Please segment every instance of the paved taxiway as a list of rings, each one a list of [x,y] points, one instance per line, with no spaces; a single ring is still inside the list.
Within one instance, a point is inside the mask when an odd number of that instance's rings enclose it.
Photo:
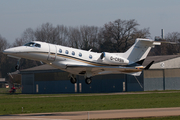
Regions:
[[[170,116],[179,116],[180,114],[180,107],[176,107],[172,108],[157,108],[139,109],[133,109],[115,110],[111,110],[93,111],[88,111],[70,112],[64,112],[46,113],[42,113],[26,114],[8,115],[0,116],[0,120],[12,120],[10,119],[17,120],[73,120],[88,119],[103,119],[107,118],[111,119],[118,118],[136,118],[147,117],[151,117]]]

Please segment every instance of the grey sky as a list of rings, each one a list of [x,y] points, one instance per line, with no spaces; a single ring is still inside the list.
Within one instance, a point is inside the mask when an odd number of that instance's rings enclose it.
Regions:
[[[125,20],[134,19],[140,24],[139,28],[145,28],[149,27],[150,29],[151,37],[154,39],[155,36],[160,36],[160,30],[163,28],[166,34],[170,32],[180,32],[180,17],[179,13],[180,9],[180,0],[0,0],[0,35],[8,40],[11,44],[16,38],[21,37],[21,35],[25,29],[30,28],[35,29],[40,26],[44,23],[48,22],[53,24],[53,26],[59,25],[74,26],[87,25],[102,26],[106,23],[119,19]]]

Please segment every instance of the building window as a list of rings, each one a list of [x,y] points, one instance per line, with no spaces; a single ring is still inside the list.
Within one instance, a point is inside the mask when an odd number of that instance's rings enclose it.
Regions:
[[[62,49],[59,49],[59,53],[62,53]]]
[[[67,54],[70,52],[67,50],[64,52]]]
[[[82,53],[79,53],[79,56],[82,57]]]
[[[92,59],[92,55],[89,55],[89,58]]]
[[[75,52],[73,50],[72,53],[73,57],[75,54]]]

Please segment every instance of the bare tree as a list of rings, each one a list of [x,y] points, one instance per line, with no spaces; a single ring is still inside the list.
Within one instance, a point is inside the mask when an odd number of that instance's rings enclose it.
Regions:
[[[22,35],[22,39],[24,40],[24,44],[25,43],[32,41],[36,41],[35,40],[34,30],[31,28],[29,28],[25,30]]]
[[[134,31],[131,37],[133,38],[131,39],[142,38],[150,38],[150,35],[149,28],[145,28],[143,29]]]
[[[93,48],[97,48],[98,46],[98,27],[92,26],[81,26],[80,29],[81,38],[83,43],[82,42],[82,46],[83,44],[82,49],[86,49],[87,50]]]
[[[12,69],[12,63],[13,59],[8,58],[5,54],[2,53],[3,49],[4,51],[5,49],[10,47],[10,46],[6,39],[4,38],[0,35],[0,73],[1,77],[6,77],[7,76],[7,72],[10,72]]]
[[[34,41],[35,39],[35,37],[34,32],[32,28],[29,28],[25,30],[20,38],[16,38],[14,43],[13,44],[14,48],[16,46],[21,46],[31,41]]]
[[[15,42],[13,43],[13,47],[21,46],[25,44],[26,42],[21,38],[16,38]]]
[[[176,54],[180,53],[180,33],[176,32],[171,32],[173,33],[169,33],[165,36],[165,40],[168,41],[178,43],[176,44],[167,44],[166,47],[167,51],[166,49],[167,53],[165,54]]]
[[[37,28],[34,34],[37,41],[41,41],[51,43],[56,43],[54,44],[58,43],[59,39],[59,33],[55,27],[53,27],[53,25],[49,23],[45,23],[47,24],[42,24],[41,27]]]
[[[119,52],[123,52],[127,50],[132,44],[135,36],[144,36],[142,37],[149,35],[149,29],[138,30],[136,27],[140,25],[133,19],[129,20],[124,20],[118,19],[113,22],[109,22],[109,23],[104,25],[102,35],[101,35],[106,42],[109,41],[109,43],[112,42],[113,44],[114,51]]]
[[[88,50],[92,48],[93,50],[98,48],[98,40],[99,28],[94,26],[87,26],[83,25],[85,26],[75,27],[69,27],[68,32],[69,32],[68,37],[68,46],[69,46],[81,49]]]
[[[0,35],[0,52],[1,52],[10,46],[6,39],[4,38]]]
[[[0,35],[0,67],[1,69],[1,65],[5,63],[6,61],[6,57],[2,52],[7,48],[10,46],[6,39],[4,38]]]
[[[56,44],[63,45],[67,45],[68,39],[68,28],[66,26],[62,25],[57,25],[56,29],[57,33],[59,33],[57,37],[57,39]]]
[[[78,27],[69,27],[68,32],[68,46],[81,49],[83,46],[80,32]]]

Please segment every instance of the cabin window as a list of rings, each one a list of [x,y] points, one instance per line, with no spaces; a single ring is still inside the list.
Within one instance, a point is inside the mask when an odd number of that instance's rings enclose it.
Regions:
[[[82,53],[79,53],[79,56],[82,57]]]
[[[70,52],[67,50],[64,52],[67,54]]]
[[[92,55],[89,55],[89,58],[92,59]]]
[[[62,49],[59,49],[59,53],[62,53]]]
[[[72,53],[73,57],[75,54],[75,52],[73,50]]]
[[[35,46],[35,47],[39,47],[40,49],[41,45],[36,43]]]

